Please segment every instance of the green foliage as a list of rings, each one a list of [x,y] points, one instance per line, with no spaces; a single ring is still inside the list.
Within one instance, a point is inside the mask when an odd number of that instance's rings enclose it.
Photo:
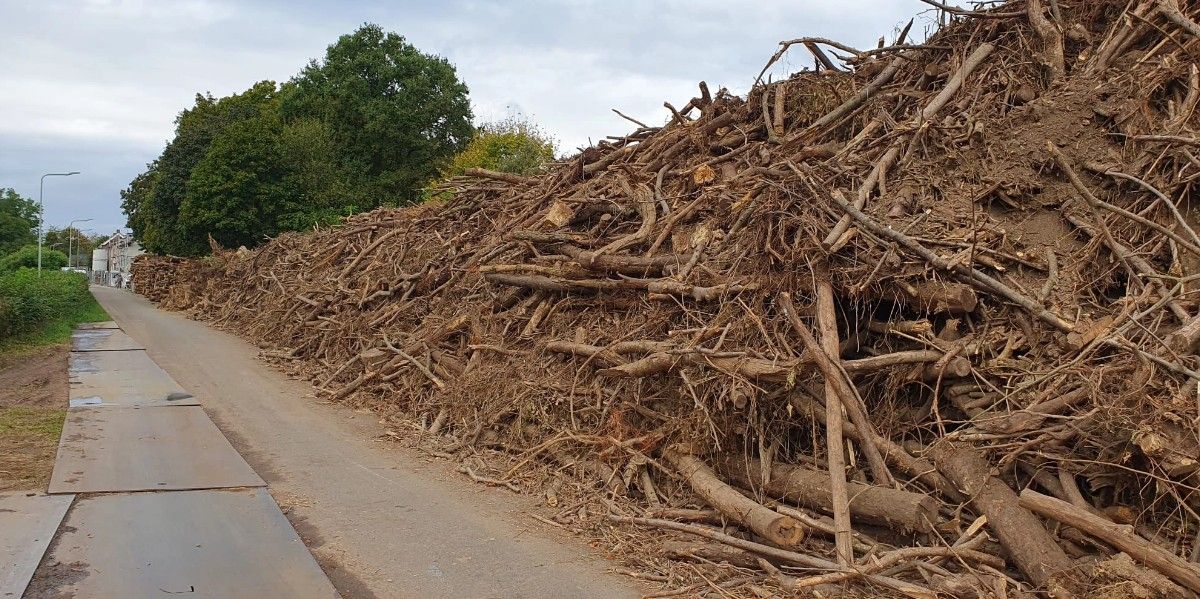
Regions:
[[[420,52],[399,35],[383,31],[379,26],[367,23],[351,34],[342,36],[328,48],[323,61],[312,61],[283,88],[283,113],[290,122],[304,117],[325,123],[343,171],[360,189],[358,197],[365,201],[364,209],[385,203],[406,204],[418,201],[424,184],[437,175],[440,164],[465,147],[473,133],[467,86],[458,80],[455,69],[446,59]]]
[[[535,173],[555,158],[555,140],[529,121],[517,118],[510,118],[505,120],[481,126],[475,136],[462,152],[456,155],[442,171],[443,177],[447,178],[460,175],[470,168],[478,168],[523,175]]]
[[[61,229],[47,229],[43,239],[44,249],[55,249],[65,253],[69,250],[72,255],[70,264],[86,267],[90,265],[90,254],[96,244],[97,238],[89,236],[74,227],[68,227]]]
[[[147,165],[147,170],[135,177],[128,187],[120,192],[122,200],[121,207],[127,218],[127,224],[143,248],[154,248],[149,251],[162,253],[161,234],[166,223],[158,218],[156,214],[158,208],[154,203],[156,185],[159,177],[158,164],[157,160]]]
[[[38,249],[36,245],[27,245],[12,253],[0,258],[0,274],[12,272],[21,269],[36,269],[38,265]],[[43,246],[42,251],[41,265],[43,270],[57,271],[69,264],[65,253]]]
[[[38,205],[33,201],[23,197],[10,188],[0,188],[0,256],[19,250],[23,245],[37,242],[36,229],[38,222]]]
[[[463,147],[473,134],[467,88],[458,81],[453,67],[443,59],[421,53],[397,35],[366,24],[329,47],[323,60],[313,62],[281,88],[266,80],[239,94],[221,98],[201,94],[177,119],[175,135],[158,158],[122,192],[122,206],[135,238],[151,253],[191,256],[207,254],[209,235],[225,247],[255,246],[280,232],[336,223],[344,216],[383,205],[415,202],[425,181],[436,175],[440,164]]]
[[[108,318],[89,292],[87,278],[82,274],[52,270],[39,273],[32,269],[20,269],[0,275],[0,347],[5,349],[21,340],[34,343],[61,341],[65,330],[68,337],[70,329],[80,322]]]
[[[279,150],[280,123],[273,82],[269,94],[264,94],[253,113],[229,124],[212,141],[205,155],[195,166],[188,181],[185,199],[180,210],[180,225],[186,238],[200,241],[210,234],[224,246],[253,245],[265,237],[276,233],[274,213],[287,203],[291,195],[282,182],[289,167],[281,158]]]
[[[265,114],[273,117],[278,111],[277,89],[274,82],[262,81],[243,93],[219,99],[198,94],[193,107],[182,112],[176,120],[176,134],[160,156],[122,192],[122,206],[128,216],[128,224],[143,247],[150,252],[191,256],[208,252],[207,236],[211,232],[216,238],[235,239],[240,230],[209,229],[215,223],[227,223],[224,213],[238,210],[239,205],[211,206],[212,194],[221,192],[209,186],[198,194],[191,190],[193,176],[214,147],[227,148],[232,142],[225,138],[231,136],[244,141],[247,123],[263,120]],[[257,239],[239,239],[239,243],[255,244]],[[243,179],[229,186],[247,185]],[[206,175],[210,175],[214,168],[210,163]]]

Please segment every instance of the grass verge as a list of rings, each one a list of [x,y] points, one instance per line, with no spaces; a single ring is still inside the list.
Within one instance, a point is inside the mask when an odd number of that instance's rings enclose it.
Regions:
[[[38,272],[28,269],[0,274],[0,390],[0,476],[0,491],[44,489],[49,482],[66,413],[68,390],[66,359],[71,332],[79,323],[108,320],[109,316],[89,291],[87,279],[83,275],[58,271]]]
[[[56,450],[66,414],[66,410],[37,407],[18,407],[0,408],[0,491],[46,488],[49,481],[56,455]]]
[[[86,277],[80,274],[57,271],[46,271],[39,277],[35,271],[23,269],[18,271],[0,275],[0,355],[22,355],[39,347],[69,341],[72,330],[80,323],[110,320],[109,316],[90,293]]]

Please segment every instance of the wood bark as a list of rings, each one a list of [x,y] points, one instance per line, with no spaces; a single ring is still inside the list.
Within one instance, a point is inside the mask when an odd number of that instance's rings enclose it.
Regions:
[[[628,523],[679,531],[710,539],[735,547],[743,549],[786,563],[794,564],[805,567],[836,571],[848,571],[834,562],[809,555],[777,548],[732,536],[711,528],[667,520],[614,515],[610,514],[607,519],[614,522]],[[923,599],[937,599],[937,594],[924,587],[889,577],[875,574],[864,574],[865,579],[871,583],[895,590],[911,597]]]
[[[1193,316],[1176,330],[1168,335],[1166,339],[1168,346],[1174,351],[1180,354],[1187,355],[1193,354],[1200,345],[1200,316]]]
[[[757,380],[785,383],[795,378],[798,369],[814,362],[812,353],[806,352],[797,359],[776,359],[772,360],[739,356],[717,356],[700,353],[686,353],[670,352],[668,347],[659,350],[630,363],[609,368],[600,372],[601,375],[619,377],[639,377],[668,372],[686,365],[708,366]],[[911,364],[934,363],[946,354],[936,350],[911,350],[858,359],[841,361],[842,369],[849,374],[863,374],[898,365]],[[563,342],[553,342],[546,348],[565,353],[585,354],[581,346],[569,351]],[[596,346],[586,346],[596,348],[596,353],[603,349]],[[953,372],[959,371],[957,363]]]
[[[968,497],[973,508],[987,518],[989,527],[1012,557],[1020,571],[1034,584],[1044,588],[1050,584],[1053,575],[1070,567],[1072,562],[1036,517],[1020,505],[1017,494],[1002,481],[991,475],[991,465],[975,450],[966,446],[944,443],[931,448],[930,452],[939,471],[956,484]]]
[[[915,118],[915,125],[919,125],[932,119],[962,87],[967,77],[987,59],[996,48],[988,42],[979,46],[963,63],[939,93]],[[874,189],[886,176],[887,170],[900,154],[903,144],[903,138],[895,142],[877,163],[871,174],[860,188],[853,205],[858,210],[864,208],[867,200]],[[823,246],[830,247],[846,232],[850,225],[852,216],[843,216],[823,241]]]
[[[957,315],[973,312],[978,304],[978,296],[973,287],[967,284],[945,281],[922,281],[915,284],[890,286],[882,290],[879,297],[900,303],[917,312],[930,313],[946,313]]]
[[[880,236],[891,240],[926,260],[930,264],[938,268],[955,274],[962,278],[971,281],[1005,299],[1019,305],[1041,320],[1064,332],[1073,332],[1073,324],[1055,313],[1045,308],[1037,301],[1015,290],[991,276],[962,264],[945,259],[905,234],[880,224],[865,214],[858,208],[839,198],[833,197],[833,201],[849,214],[852,219],[859,222],[863,227]]]
[[[836,401],[838,390],[834,382],[827,379],[824,386],[826,414],[825,418],[829,492],[834,523],[835,549],[838,563],[847,566],[854,563],[853,540],[845,467],[845,446],[841,427],[845,417],[841,402]],[[832,287],[827,279],[822,279],[817,286],[817,312],[821,349],[827,354],[835,357],[839,355],[840,347]]]
[[[746,526],[760,536],[780,546],[791,547],[798,545],[807,535],[803,525],[794,519],[780,514],[745,496],[718,478],[709,467],[696,457],[673,449],[665,449],[663,455],[689,483],[695,492],[702,497],[713,507],[730,518]]]
[[[1181,558],[1136,535],[1131,526],[1122,526],[1061,500],[1025,488],[1019,498],[1020,506],[1044,516],[1072,527],[1113,546],[1191,590],[1200,594],[1200,567]]]
[[[959,492],[949,480],[936,470],[933,464],[910,454],[902,447],[889,439],[876,435],[875,441],[879,446],[886,460],[910,478],[918,480],[936,490],[941,495],[953,501],[965,501],[966,497]],[[814,420],[818,420],[825,410],[811,397],[798,393],[793,393],[788,398],[789,404],[799,412]],[[862,433],[851,423],[843,423],[845,436],[862,443]]]
[[[484,274],[485,279],[492,283],[555,292],[589,292],[627,290],[643,290],[652,294],[688,296],[698,301],[709,301],[740,292],[757,288],[755,283],[744,284],[731,283],[708,287],[694,286],[664,279],[651,280],[639,279],[567,279],[555,278],[539,275],[525,275],[497,273]]]
[[[935,523],[939,521],[937,501],[926,494],[852,482],[846,482],[849,513],[855,521],[911,532],[931,532]],[[769,481],[764,482],[759,475],[761,465],[758,460],[733,457],[720,461],[720,472],[741,485],[760,490],[770,496],[806,507],[830,513],[834,507],[831,491],[831,479],[825,473],[798,466],[776,464],[772,467]]]
[[[664,556],[674,559],[680,559],[727,563],[742,568],[759,569],[758,558],[753,552],[725,545],[697,541],[667,540],[661,543],[661,551]]]
[[[501,172],[480,168],[469,168],[464,172],[468,176],[491,179],[512,184],[524,184],[532,180],[530,178],[510,173]]]

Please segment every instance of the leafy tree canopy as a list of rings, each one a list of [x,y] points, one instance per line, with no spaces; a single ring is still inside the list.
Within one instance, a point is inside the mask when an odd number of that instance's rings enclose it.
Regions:
[[[312,61],[284,87],[283,111],[288,119],[310,117],[327,124],[332,143],[345,164],[360,180],[370,207],[386,203],[405,204],[418,201],[423,183],[436,176],[442,163],[464,148],[474,132],[467,86],[458,80],[455,68],[446,59],[421,52],[396,33],[384,32],[378,25],[367,24],[328,47],[323,61]]]
[[[71,263],[76,266],[90,267],[90,253],[98,243],[104,240],[106,236],[91,236],[75,227],[66,227],[61,229],[51,228],[47,229],[43,241],[43,247],[66,252],[70,250],[72,257]]]
[[[34,245],[27,245],[0,258],[0,273],[5,273],[15,271],[21,268],[38,268],[38,247]],[[57,270],[68,265],[66,253],[43,247],[41,263],[43,270]]]
[[[0,188],[0,255],[8,254],[17,250],[27,244],[36,243],[37,239],[36,231],[38,220],[38,206],[34,201],[23,197],[10,188]]]
[[[301,230],[338,221],[341,217],[385,204],[405,204],[419,200],[424,184],[436,175],[445,162],[465,146],[474,133],[466,86],[458,80],[454,68],[443,58],[421,53],[398,35],[368,24],[330,45],[323,60],[313,61],[281,88],[271,81],[262,81],[241,94],[220,98],[198,93],[194,104],[177,117],[175,135],[161,155],[122,192],[122,207],[136,239],[151,253],[197,256],[207,252],[209,235],[225,246],[254,246],[284,230]]]

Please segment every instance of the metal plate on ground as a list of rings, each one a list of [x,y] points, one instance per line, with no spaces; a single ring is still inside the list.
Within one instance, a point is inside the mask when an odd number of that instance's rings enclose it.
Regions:
[[[76,328],[81,330],[96,329],[120,329],[119,325],[113,321],[100,321],[102,322],[80,323]]]
[[[0,493],[0,597],[21,598],[27,586],[69,507],[73,499],[73,495],[48,495],[26,492]]]
[[[189,393],[184,390],[142,350],[108,352],[104,351],[82,352],[72,352],[69,359],[68,370],[70,378],[69,398],[71,407],[100,406],[199,405],[198,401]]]
[[[256,486],[266,484],[251,469],[199,406],[173,407],[81,407],[68,411],[49,488],[49,493],[114,492],[148,490],[174,490]]]
[[[144,350],[145,348],[135,341],[120,329],[88,329],[84,330],[75,330],[72,334],[72,342],[71,347],[72,351],[109,351],[132,350]]]
[[[100,495],[81,498],[65,522],[64,531],[46,563],[72,569],[57,587],[43,589],[48,595],[83,597],[166,597],[175,594],[198,598],[236,598],[259,599],[271,597],[335,599],[338,595],[265,488],[232,490]]]

